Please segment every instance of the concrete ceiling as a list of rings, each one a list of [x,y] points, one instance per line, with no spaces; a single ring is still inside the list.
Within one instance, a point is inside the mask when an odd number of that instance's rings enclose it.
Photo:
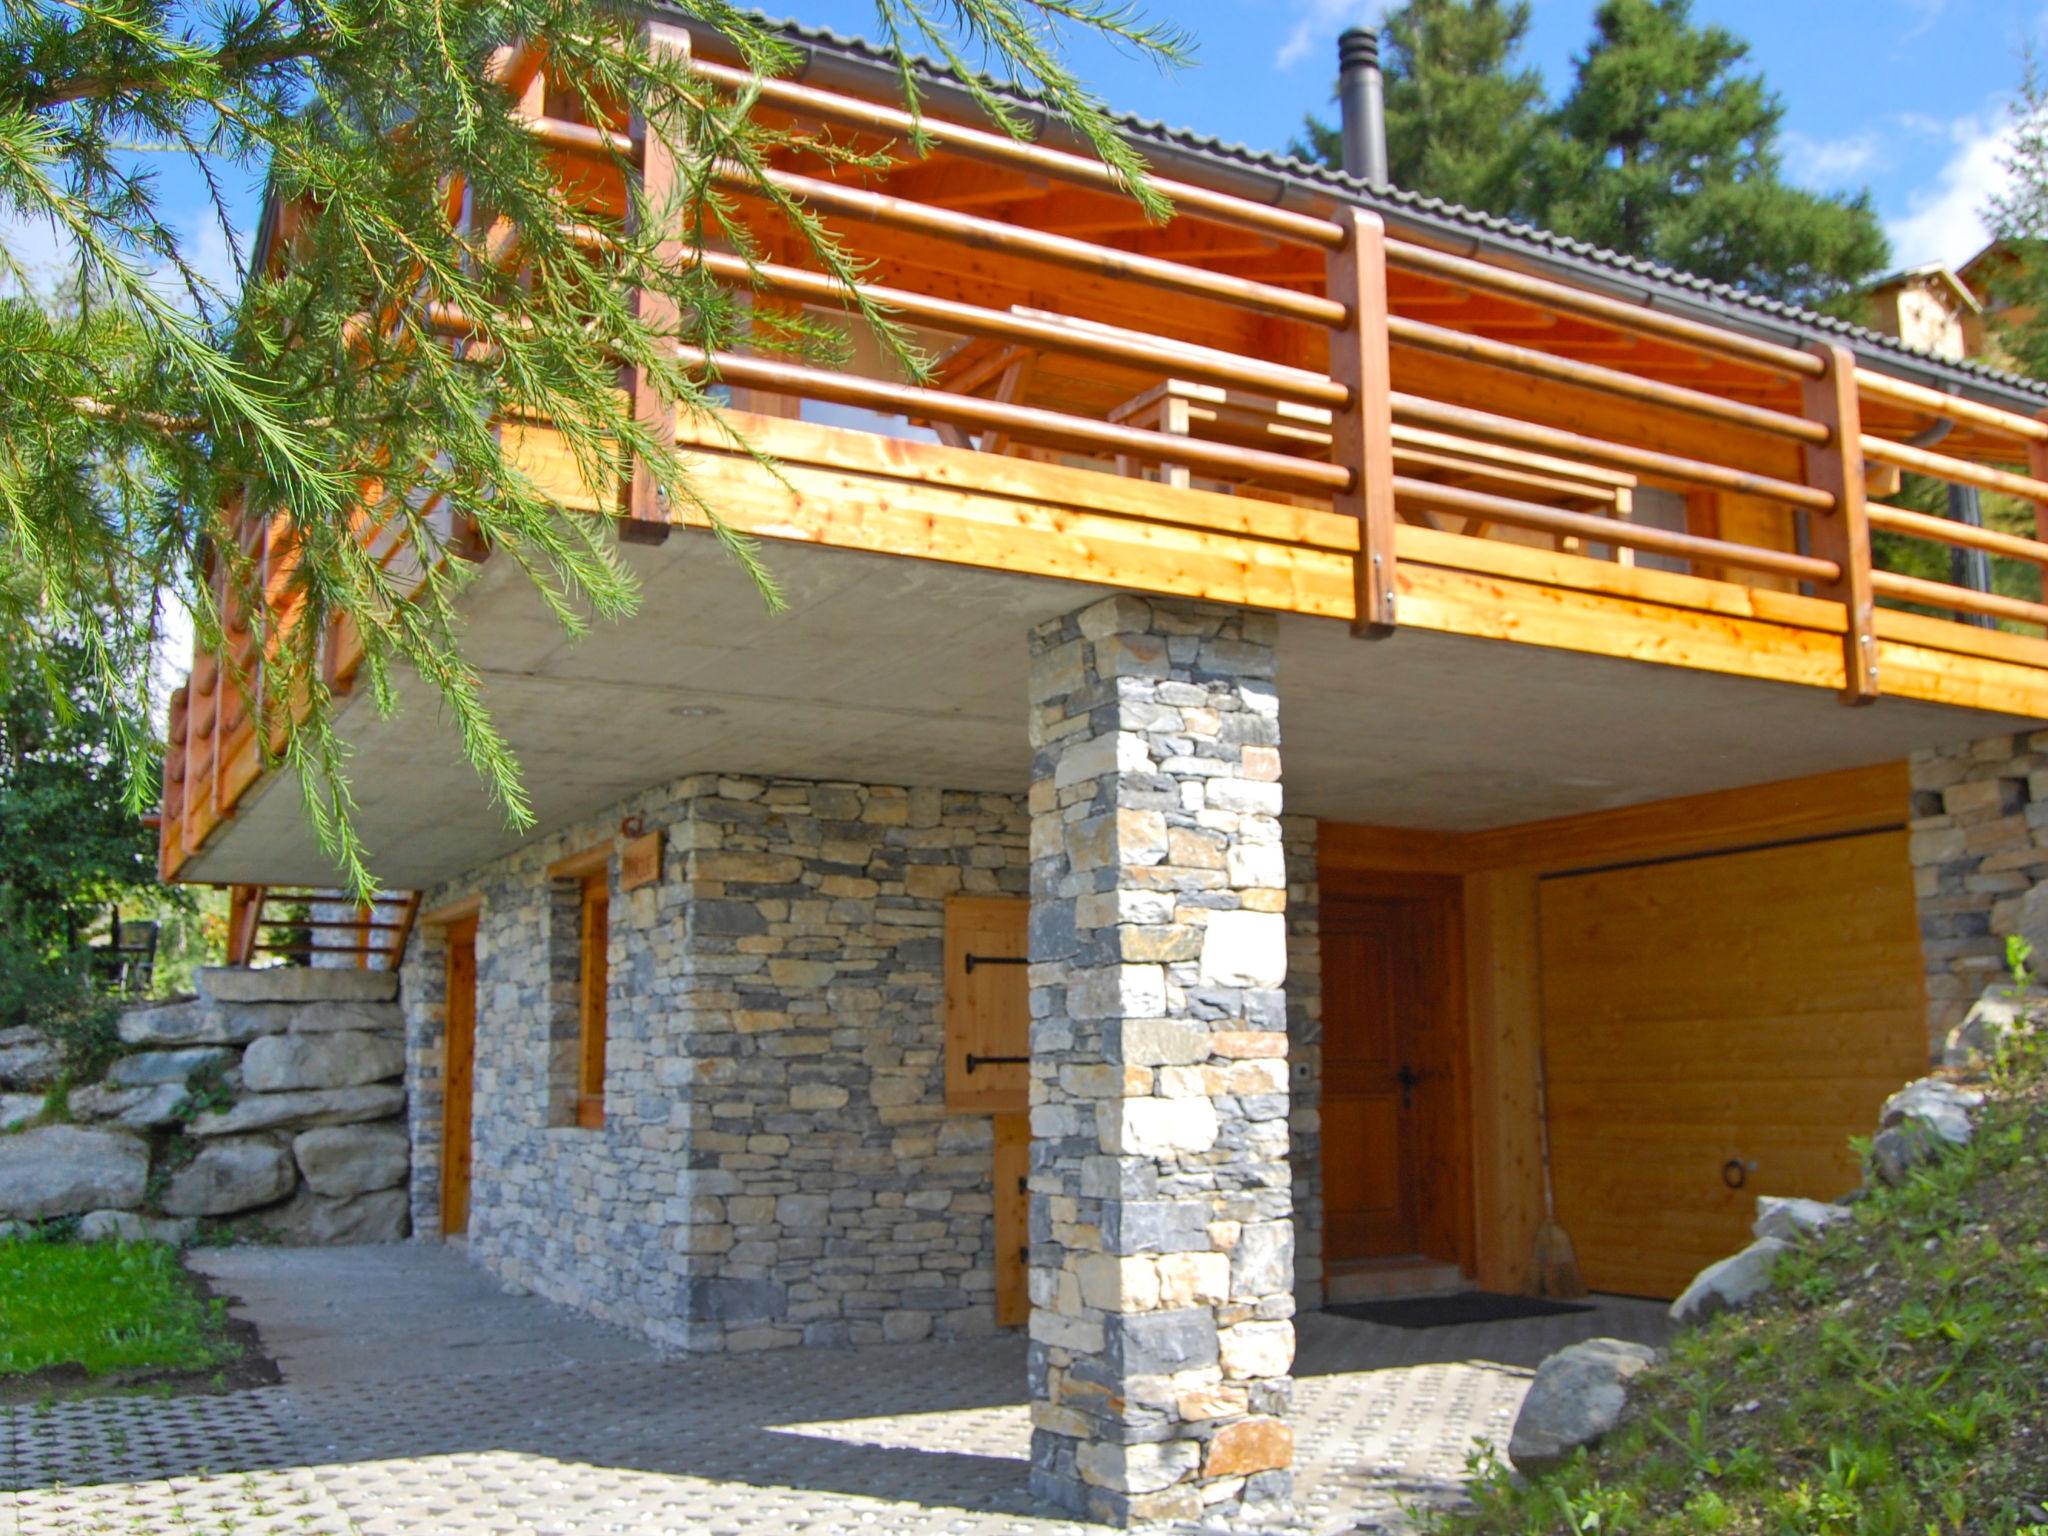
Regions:
[[[669,778],[703,770],[976,789],[1023,790],[1028,777],[1025,632],[1035,623],[1086,603],[1100,588],[782,543],[767,550],[790,606],[772,616],[737,565],[704,534],[679,533],[664,546],[623,548],[643,587],[641,612],[571,643],[507,561],[488,562],[466,599],[469,655],[484,673],[489,709],[518,754],[543,833]],[[1281,621],[1280,684],[1288,807],[1329,819],[1466,831],[1896,759],[1913,749],[2013,730],[2011,718],[1892,699],[1851,711],[1820,690],[1412,630],[1380,643],[1355,640],[1341,623],[1288,616]],[[378,877],[394,888],[426,887],[508,851],[520,841],[485,798],[431,690],[408,676],[388,721],[361,695],[343,709],[362,828]],[[281,778],[258,787],[185,874],[190,880],[320,884],[334,878],[305,826],[295,785]]]

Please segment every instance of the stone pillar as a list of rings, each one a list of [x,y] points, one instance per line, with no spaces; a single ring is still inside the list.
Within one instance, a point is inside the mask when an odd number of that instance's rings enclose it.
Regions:
[[[1294,1344],[1285,995],[1287,943],[1273,618],[1201,605],[1116,595],[1032,632],[1031,1192],[1030,1267],[1034,1495],[1093,1519],[1114,1523],[1203,1518],[1270,1523],[1287,1517],[1293,1437],[1286,1419]]]

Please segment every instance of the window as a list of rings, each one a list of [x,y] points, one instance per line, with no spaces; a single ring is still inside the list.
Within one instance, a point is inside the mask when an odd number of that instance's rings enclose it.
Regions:
[[[578,938],[579,958],[579,1043],[576,1124],[587,1129],[604,1125],[604,1098],[608,978],[609,868],[582,876]]]
[[[549,982],[548,1007],[548,1116],[551,1127],[600,1128],[604,1123],[604,1088],[607,1051],[609,904],[614,849],[609,842],[557,861],[548,868],[547,938]]]

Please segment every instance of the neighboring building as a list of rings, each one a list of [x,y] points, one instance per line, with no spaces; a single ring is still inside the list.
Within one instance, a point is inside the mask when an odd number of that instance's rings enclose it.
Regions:
[[[1838,1195],[1858,1179],[1846,1142],[2003,965],[2000,933],[2048,863],[2048,607],[1869,570],[1871,527],[2048,559],[2048,548],[1864,503],[1866,463],[2011,486],[2048,445],[2042,386],[1498,221],[1140,123],[1129,127],[1182,211],[1153,229],[1058,135],[1017,147],[946,127],[973,114],[957,85],[932,77],[933,158],[857,188],[790,167],[943,359],[939,387],[728,358],[740,424],[772,468],[691,419],[676,424],[706,497],[764,543],[791,610],[767,617],[743,572],[689,519],[621,518],[643,611],[571,646],[510,561],[486,559],[462,602],[495,718],[523,762],[539,828],[508,833],[414,679],[387,720],[360,696],[343,704],[363,833],[383,880],[418,897],[405,960],[416,1230],[458,1235],[493,1274],[687,1349],[731,1351],[1031,1331],[1035,1485],[1047,1498],[1115,1520],[1277,1506],[1287,1495],[1290,1316],[1331,1296],[1409,1283],[1523,1287],[1549,1199],[1597,1288],[1664,1295],[1743,1239],[1757,1194]],[[247,886],[332,886],[293,786],[263,768],[246,702],[207,655],[174,705],[163,826],[166,876]],[[764,86],[765,103],[866,130],[900,130],[884,54],[800,30],[804,84]],[[621,517],[631,485],[585,485],[545,426],[505,427],[566,506]],[[818,281],[771,262],[769,289],[803,301]],[[328,670],[346,690],[358,657],[337,633]]]
[[[1879,279],[1867,289],[1869,325],[1877,331],[1925,353],[1953,360],[1980,355],[1984,338],[1984,308],[1979,296],[1957,272],[1939,262],[1923,264]]]

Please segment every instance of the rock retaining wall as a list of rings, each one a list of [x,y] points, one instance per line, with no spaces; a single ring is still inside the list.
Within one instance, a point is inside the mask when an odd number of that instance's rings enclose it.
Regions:
[[[122,1051],[98,1081],[62,1090],[63,1115],[51,1115],[63,1064],[59,1053],[28,1030],[0,1035],[0,1124],[0,1223],[75,1222],[78,1236],[189,1241],[206,1229],[300,1244],[391,1241],[409,1232],[403,1033],[395,973],[360,969],[202,970],[197,999],[124,1010],[118,1025]]]

